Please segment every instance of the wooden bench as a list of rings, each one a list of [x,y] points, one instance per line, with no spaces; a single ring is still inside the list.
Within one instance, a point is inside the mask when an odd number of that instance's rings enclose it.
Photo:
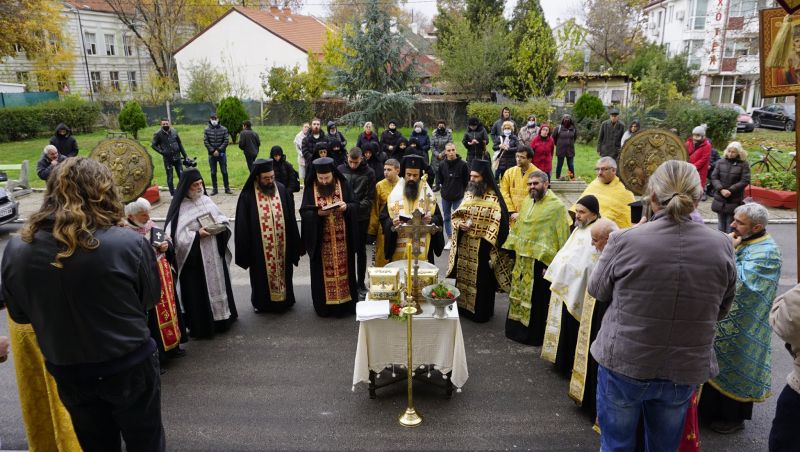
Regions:
[[[29,164],[28,160],[24,160],[21,164],[0,164],[0,171],[19,171],[19,180],[13,180],[9,178],[5,183],[6,188],[10,195],[14,197],[19,197],[24,196],[32,192],[29,181],[29,176],[28,172],[29,168]]]

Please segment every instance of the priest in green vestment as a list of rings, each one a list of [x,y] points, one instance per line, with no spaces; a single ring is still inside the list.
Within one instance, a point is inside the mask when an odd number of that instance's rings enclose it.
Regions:
[[[524,200],[517,220],[511,230],[503,248],[514,252],[516,256],[509,297],[509,307],[505,330],[507,338],[527,345],[542,346],[550,299],[550,283],[544,279],[544,273],[570,235],[570,219],[565,204],[549,189],[549,178],[543,171],[533,171],[528,178],[528,187],[529,197]]]
[[[699,408],[699,415],[709,422],[712,429],[722,434],[731,433],[743,429],[745,420],[752,419],[753,402],[763,402],[771,393],[771,328],[769,322],[770,310],[777,291],[781,272],[781,253],[777,244],[767,232],[768,212],[762,205],[750,203],[735,208],[732,234],[736,255],[737,282],[735,299],[727,317],[717,323],[714,345],[720,372],[703,387]]]

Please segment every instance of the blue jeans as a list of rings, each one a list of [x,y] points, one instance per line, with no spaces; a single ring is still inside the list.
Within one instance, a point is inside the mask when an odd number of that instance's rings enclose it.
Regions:
[[[443,220],[445,231],[449,239],[452,235],[452,225],[451,216],[452,212],[456,210],[460,205],[464,198],[459,199],[455,201],[449,201],[443,198],[441,200],[442,204]]]
[[[229,190],[229,185],[227,169],[227,162],[226,153],[220,152],[218,157],[214,157],[213,155],[209,155],[209,160],[210,171],[212,182],[213,190],[216,191],[218,186],[217,181],[217,163],[219,163],[220,170],[222,174],[223,182],[225,190]]]
[[[636,431],[640,416],[644,415],[645,437],[645,450],[649,452],[661,451],[674,452],[678,448],[684,428],[685,418],[695,386],[676,384],[664,379],[638,380],[614,372],[600,365],[598,369],[597,398],[597,409],[598,421],[601,432],[601,452],[624,451],[634,451],[636,447]]]

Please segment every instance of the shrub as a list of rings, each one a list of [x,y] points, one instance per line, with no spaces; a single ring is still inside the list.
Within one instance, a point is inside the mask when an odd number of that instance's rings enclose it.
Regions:
[[[795,174],[790,172],[775,172],[753,173],[751,177],[752,184],[759,187],[776,190],[791,191],[796,191],[797,187]]]
[[[18,140],[32,137],[43,131],[41,109],[34,107],[12,107],[10,108],[0,108],[0,141],[5,141]]]
[[[511,118],[515,120],[520,128],[524,124],[526,119],[529,114],[534,114],[539,122],[542,122],[550,119],[550,114],[555,110],[547,99],[536,99],[523,103],[511,103],[505,104],[486,102],[470,102],[467,107],[467,113],[469,117],[476,117],[489,129],[498,118],[503,108],[508,107],[511,114]]]
[[[583,118],[582,120],[576,121],[577,143],[587,144],[595,142],[598,136],[600,127],[603,121],[603,118]]]
[[[242,129],[242,122],[248,119],[248,115],[241,101],[235,97],[227,97],[221,101],[217,109],[217,114],[222,125],[227,128],[233,143],[237,143],[237,138]]]
[[[677,129],[680,137],[685,138],[690,136],[693,128],[701,124],[707,124],[707,137],[715,149],[722,150],[729,144],[737,126],[737,114],[734,110],[689,102],[672,102],[667,109],[667,115],[664,123],[665,127]]]
[[[134,139],[138,139],[138,131],[143,128],[147,127],[146,117],[140,105],[135,101],[128,101],[121,110],[118,117],[119,126],[122,131],[129,132],[133,135]]]
[[[579,122],[585,118],[597,119],[605,117],[607,115],[607,111],[600,98],[589,93],[584,93],[577,100],[573,108],[573,114],[576,121]]]
[[[84,133],[91,132],[100,119],[100,108],[98,104],[82,100],[79,96],[69,96],[60,101],[53,101],[40,104],[29,108],[37,108],[41,110],[43,126],[48,130],[53,131],[59,123],[65,123],[70,127],[73,133]]]

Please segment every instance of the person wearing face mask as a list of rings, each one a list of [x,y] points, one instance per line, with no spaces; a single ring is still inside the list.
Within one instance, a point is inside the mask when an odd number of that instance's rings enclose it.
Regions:
[[[422,156],[430,163],[430,155],[431,143],[430,138],[428,132],[424,127],[423,122],[417,120],[414,124],[413,132],[412,130],[409,140],[416,138],[417,142],[417,146],[420,151]]]
[[[462,139],[462,144],[467,150],[467,163],[470,164],[473,159],[477,159],[488,160],[489,158],[486,151],[486,147],[489,142],[489,137],[485,127],[481,124],[479,118],[473,117],[468,120],[467,129]]]
[[[397,120],[391,119],[388,123],[387,129],[382,133],[380,141],[383,150],[389,158],[402,158],[402,154],[398,155],[396,154],[397,148],[401,139],[405,139],[397,128]]]
[[[434,191],[439,191],[441,184],[438,174],[438,169],[442,161],[446,158],[445,147],[447,143],[453,143],[453,135],[451,130],[446,127],[446,122],[441,119],[437,121],[437,127],[431,135],[431,167],[435,177],[432,183]]]
[[[712,150],[712,146],[710,142],[706,137],[706,124],[701,124],[693,129],[692,136],[687,139],[686,144],[690,162],[696,167],[700,177],[701,187],[705,191],[706,184],[711,157]],[[701,201],[706,201],[706,195],[704,192]]]
[[[183,173],[169,207],[165,223],[166,236],[174,243],[181,301],[185,311],[186,327],[192,338],[211,338],[216,333],[227,331],[238,316],[233,294],[229,270],[232,254],[229,241],[232,236],[228,219],[206,193],[204,182],[200,173],[196,168],[188,168]]]
[[[520,142],[525,143],[530,143],[538,133],[539,126],[537,124],[535,115],[532,114],[527,117],[527,121],[525,125],[519,130],[518,135]]]
[[[328,141],[338,140],[341,144],[342,149],[347,149],[347,141],[343,134],[338,130],[337,124],[333,121],[327,121],[327,133],[328,131],[327,137]]]
[[[492,158],[495,171],[495,176],[496,180],[500,180],[504,172],[508,169],[516,165],[515,155],[519,145],[518,137],[514,133],[514,123],[510,121],[505,121],[502,126],[502,135],[496,138],[493,146],[494,154]]]
[[[731,231],[731,224],[733,220],[733,213],[736,208],[743,203],[744,190],[750,183],[750,169],[745,152],[740,142],[732,142],[725,148],[724,158],[718,161],[711,176],[711,183],[715,190],[714,199],[711,207],[718,217],[718,230],[727,233]]]
[[[161,128],[155,132],[151,144],[151,148],[162,155],[166,175],[167,183],[171,196],[175,191],[173,183],[173,168],[179,179],[183,171],[181,158],[186,159],[187,155],[180,138],[175,129],[171,128],[170,121],[165,118],[161,118]]]
[[[211,113],[209,120],[209,125],[204,132],[204,144],[208,152],[209,158],[209,163],[213,189],[210,195],[213,196],[218,193],[217,176],[217,164],[222,174],[224,187],[226,194],[232,194],[229,185],[227,166],[226,150],[229,142],[228,137],[228,130],[220,124],[216,113]]]
[[[493,124],[490,131],[490,135],[493,141],[496,141],[497,138],[502,137],[503,133],[503,126],[505,122],[510,121],[513,125],[513,129],[517,131],[517,123],[511,118],[510,111],[509,107],[503,107],[500,114],[499,118]]]

